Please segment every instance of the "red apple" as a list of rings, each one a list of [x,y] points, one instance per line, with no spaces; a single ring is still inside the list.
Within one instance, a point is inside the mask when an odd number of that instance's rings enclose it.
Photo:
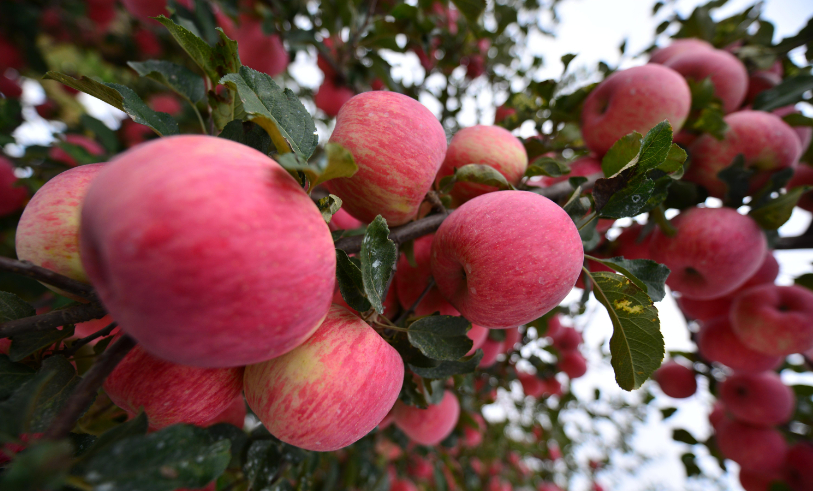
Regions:
[[[228,423],[242,429],[245,423],[245,418],[247,414],[246,404],[243,396],[241,393],[229,406],[212,420],[202,426],[209,426],[221,423]]]
[[[738,109],[744,100],[748,89],[749,81],[748,73],[742,62],[732,54],[722,50],[690,50],[670,58],[664,65],[674,70],[686,78],[698,82],[710,78],[715,88],[714,94],[722,100],[724,113],[730,113]]]
[[[115,0],[86,0],[86,16],[95,23],[98,30],[105,31],[110,24],[115,18],[117,12]]]
[[[262,21],[243,15],[240,19],[240,23],[233,33],[233,38],[238,44],[239,56],[242,64],[260,72],[265,73],[272,77],[276,77],[285,71],[289,63],[289,55],[284,46],[282,40],[278,34],[266,34],[263,30]]]
[[[496,108],[495,115],[494,124],[498,124],[502,122],[507,118],[517,113],[517,111],[513,108],[508,107],[504,105],[502,105]]]
[[[583,341],[582,335],[576,329],[569,327],[564,327],[559,329],[555,337],[552,338],[552,343],[554,347],[561,351],[572,351],[578,348],[578,347]]]
[[[587,362],[580,352],[575,350],[561,353],[559,361],[557,365],[559,369],[567,375],[571,379],[582,377],[587,371]]]
[[[23,57],[18,47],[4,36],[0,35],[0,74],[4,73],[8,68],[12,68],[18,70],[24,66],[25,62]]]
[[[786,423],[792,417],[795,407],[795,397],[792,389],[784,384],[778,374],[768,371],[760,373],[734,373],[718,386],[719,397],[731,414],[739,421],[759,426],[771,426]]]
[[[773,88],[782,82],[782,76],[769,72],[758,72],[749,76],[748,89],[745,98],[746,104],[752,104],[757,96],[757,95],[766,90]]]
[[[517,374],[517,378],[520,382],[523,388],[523,392],[527,396],[537,399],[543,396],[547,390],[547,383],[536,375],[521,372]]]
[[[394,282],[400,304],[405,309],[410,308],[418,299],[426,288],[431,278],[430,263],[430,255],[434,235],[428,235],[417,239],[413,243],[413,254],[416,265],[415,269],[410,265],[405,254],[401,255],[397,267]],[[442,315],[460,316],[460,313],[443,297],[436,284],[428,292],[417,306],[414,313],[417,316],[429,315],[438,311]]]
[[[812,348],[813,337],[812,328],[812,304],[814,300],[811,290],[798,286],[781,286],[770,284],[765,284],[748,289],[736,297],[730,311],[730,318],[733,331],[743,344],[756,351],[770,355],[785,355],[804,352]]]
[[[14,79],[7,77],[0,72],[0,95],[4,96],[4,98],[11,99],[18,99],[22,96],[23,92],[22,87],[18,79]]]
[[[157,23],[150,18],[162,15],[168,16],[170,12],[166,9],[167,5],[167,0],[122,0],[125,9],[137,18],[145,22]],[[180,4],[187,8],[192,8],[191,0],[175,0]]]
[[[650,259],[650,248],[649,243],[652,237],[652,234],[646,236],[640,240],[642,226],[636,223],[624,229],[615,240],[611,257],[622,256],[626,259],[632,260],[637,259]]]
[[[8,215],[22,208],[25,204],[29,196],[28,190],[23,186],[19,186],[18,179],[15,175],[14,171],[14,167],[10,161],[0,155],[0,216]]]
[[[442,294],[471,322],[490,328],[513,328],[538,318],[556,306],[569,292],[581,270],[583,257],[582,244],[575,226],[563,209],[548,199],[537,194],[523,191],[500,191],[482,195],[469,201],[453,212],[441,225],[432,244],[431,271]]]
[[[471,415],[478,427],[477,429],[466,425],[463,430],[464,435],[462,441],[462,443],[465,447],[472,448],[479,446],[483,440],[483,435],[486,429],[486,422],[480,414],[475,413]]]
[[[332,217],[329,226],[332,230],[353,230],[365,226],[365,224],[353,217],[344,209],[340,208]]]
[[[248,405],[273,435],[286,443],[312,451],[333,451],[352,444],[374,429],[385,417],[397,400],[404,376],[404,365],[399,353],[361,319],[343,307],[333,305],[318,330],[301,345],[286,354],[259,364],[247,366],[244,381],[244,388]]]
[[[699,354],[706,360],[720,363],[737,371],[756,373],[777,368],[783,362],[783,357],[764,354],[747,347],[738,339],[731,327],[728,317],[724,316],[709,320],[704,322],[696,337]]]
[[[480,368],[489,368],[495,363],[498,355],[504,352],[504,347],[505,345],[503,341],[495,341],[487,338],[481,346],[480,348],[484,354],[478,366]]]
[[[317,108],[323,111],[327,116],[332,118],[336,116],[343,105],[355,95],[353,90],[345,86],[337,85],[330,79],[326,78],[323,82],[318,91],[314,97],[314,102]]]
[[[719,400],[716,400],[710,413],[708,417],[710,424],[713,428],[713,429],[717,427],[720,422],[727,418],[725,407],[723,403]]]
[[[392,481],[390,487],[390,491],[418,491],[418,488],[412,482],[405,480],[397,479]]]
[[[175,96],[168,93],[164,93],[160,94],[157,94],[149,98],[148,102],[148,106],[155,111],[169,114],[173,116],[176,116],[180,114],[183,108],[179,100]]]
[[[716,440],[721,453],[727,458],[752,471],[767,473],[776,471],[781,469],[784,463],[787,446],[786,442],[781,433],[772,428],[751,426],[731,419],[723,419],[716,428]]]
[[[150,59],[158,57],[162,54],[163,50],[160,40],[150,29],[139,28],[134,30],[132,37],[137,49],[136,50],[142,59]]]
[[[447,146],[445,133],[442,126],[431,112],[417,101],[401,94],[385,91],[374,91],[356,95],[343,106],[339,113],[330,141],[341,144],[353,154],[359,170],[353,177],[329,180],[326,187],[343,200],[343,206],[353,217],[369,223],[380,213],[391,227],[404,224],[415,216],[444,158]]]
[[[81,216],[81,253],[83,266],[109,313],[149,352],[167,360],[195,366],[239,366],[263,361],[286,353],[302,343],[316,330],[329,309],[335,281],[335,252],[328,227],[313,202],[287,171],[262,153],[235,142],[216,137],[185,135],[152,140],[121,154],[104,168],[88,191]]]
[[[470,329],[467,333],[467,337],[468,337],[473,341],[473,345],[469,352],[464,356],[469,356],[471,355],[484,344],[488,336],[489,330],[480,326],[473,324]]]
[[[433,464],[426,459],[418,454],[413,453],[408,457],[407,466],[407,471],[410,476],[419,480],[426,481],[433,477]]]
[[[791,487],[795,491],[806,491],[812,489],[812,477],[814,473],[812,470],[812,462],[814,461],[811,442],[802,442],[792,445],[787,453],[784,472],[785,480]]]
[[[739,481],[744,490],[745,491],[770,491],[772,482],[781,481],[781,473],[777,472],[768,473],[752,472],[747,469],[741,468],[739,472]]]
[[[82,135],[74,134],[65,134],[64,141],[69,144],[76,145],[82,147],[92,155],[97,156],[104,155],[105,151],[101,144],[93,140]],[[50,159],[64,164],[71,167],[77,166],[77,161],[63,149],[58,146],[52,146],[48,155]]]
[[[562,489],[556,485],[552,483],[543,482],[537,489],[537,491],[562,491]]]
[[[650,63],[663,64],[679,54],[689,52],[693,52],[701,50],[713,50],[714,48],[711,44],[700,39],[692,38],[685,38],[672,40],[671,44],[663,48],[658,48],[651,53],[650,59]]]
[[[673,360],[671,360],[662,364],[660,368],[655,371],[652,378],[656,381],[663,393],[672,398],[687,398],[692,396],[697,391],[697,384],[695,376],[695,372],[691,369]]]
[[[427,409],[422,409],[397,402],[395,409],[395,425],[413,441],[422,445],[433,446],[438,444],[451,434],[457,423],[460,412],[460,407],[458,399],[452,392],[447,390],[441,402],[436,405],[429,405]]]
[[[488,482],[487,487],[487,491],[512,491],[512,485],[507,481],[503,479],[498,476],[492,476]]]

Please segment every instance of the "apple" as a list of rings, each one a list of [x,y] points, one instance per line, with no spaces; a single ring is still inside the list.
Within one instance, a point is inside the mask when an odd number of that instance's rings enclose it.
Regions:
[[[745,102],[748,104],[752,104],[759,93],[772,88],[778,85],[782,82],[782,76],[776,74],[771,72],[767,72],[763,71],[754,73],[749,76],[748,89],[745,98]]]
[[[810,186],[814,185],[814,174],[811,165],[801,162],[794,165],[794,174],[787,186],[788,189],[805,185]],[[814,203],[814,197],[811,190],[801,196],[797,204],[797,206],[807,211],[812,212],[812,206]]]
[[[745,491],[770,491],[772,483],[776,481],[782,481],[782,477],[780,472],[773,472],[768,474],[757,472],[752,472],[747,469],[741,468],[739,471],[739,481],[744,490]]]
[[[483,356],[478,366],[480,368],[488,368],[495,364],[498,355],[504,352],[505,343],[502,341],[497,341],[487,338],[483,343],[480,348],[483,352]]]
[[[755,171],[750,180],[750,192],[755,192],[764,184],[772,173],[794,165],[798,160],[802,152],[800,141],[792,128],[776,115],[760,111],[743,110],[726,116],[723,120],[729,125],[722,141],[709,134],[701,135],[688,149],[691,159],[691,163],[684,178],[702,186],[714,197],[723,198],[726,192],[726,183],[718,178],[718,173],[732,164],[734,158],[739,154],[743,154],[745,166]]]
[[[498,476],[492,476],[488,482],[487,487],[487,491],[512,491],[512,487],[511,483],[505,480]]]
[[[738,58],[726,51],[712,49],[714,50],[689,50],[672,57],[664,63],[665,67],[671,68],[689,80],[700,82],[710,77],[715,88],[714,94],[721,99],[724,113],[728,114],[738,109],[744,101],[749,85],[749,77],[746,68]]]
[[[716,400],[708,417],[710,425],[714,428],[716,428],[720,422],[724,420],[727,416],[724,404],[720,400]]]
[[[801,143],[801,147],[804,151],[808,148],[812,140],[812,130],[811,126],[792,126],[793,131],[794,131]],[[791,114],[803,114],[798,110],[796,109],[795,105],[789,105],[773,110],[772,114],[776,115],[781,118]]]
[[[770,284],[764,284],[748,289],[736,297],[730,311],[730,318],[733,331],[743,344],[756,351],[770,355],[785,355],[804,352],[812,348],[813,337],[812,328],[812,305],[814,298],[811,291],[799,286],[781,286]]]
[[[564,328],[560,320],[560,314],[555,314],[547,319],[547,328],[544,335],[549,338],[553,341],[554,338],[558,337],[562,329]]]
[[[581,333],[575,329],[570,327],[563,327],[557,331],[556,336],[552,338],[552,345],[560,351],[572,351],[578,348],[578,346],[582,343],[583,339]]]
[[[65,134],[64,141],[69,144],[76,145],[82,147],[92,155],[97,156],[105,155],[105,149],[96,141],[82,135],[74,134]],[[78,163],[74,158],[63,149],[58,146],[53,146],[49,151],[48,155],[50,159],[64,164],[70,167],[75,167]]]
[[[654,372],[652,377],[658,384],[663,393],[672,398],[687,398],[695,394],[697,387],[695,372],[691,369],[673,360],[662,363],[661,367]]]
[[[418,491],[418,488],[412,482],[405,480],[397,479],[392,481],[390,487],[390,491]]]
[[[136,50],[140,55],[140,59],[150,59],[160,57],[163,51],[161,42],[154,32],[148,29],[142,28],[138,28],[133,31],[132,37],[137,49]]]
[[[721,453],[727,458],[752,471],[766,473],[777,471],[782,468],[787,450],[787,444],[781,433],[773,428],[753,426],[730,419],[725,418],[716,426],[716,440]]]
[[[557,366],[563,372],[571,379],[582,377],[587,371],[587,363],[582,354],[578,351],[574,350],[561,353]]]
[[[433,446],[438,444],[450,435],[456,426],[460,412],[460,403],[452,391],[446,390],[442,400],[438,405],[429,405],[427,409],[421,409],[398,402],[395,407],[395,425],[413,441],[422,445]]]
[[[354,230],[364,226],[365,224],[353,217],[344,209],[340,208],[332,217],[329,226],[332,231],[339,230]]]
[[[17,70],[21,69],[24,66],[25,62],[23,55],[15,44],[4,36],[0,34],[0,75],[9,68]]]
[[[611,244],[612,249],[608,257],[622,256],[626,259],[632,260],[637,259],[650,259],[650,248],[649,244],[652,234],[647,235],[640,240],[643,227],[635,222],[634,224],[622,230],[620,234]]]
[[[115,0],[86,0],[86,16],[96,24],[96,28],[100,31],[105,31],[110,24],[115,18],[117,13]]]
[[[385,417],[397,400],[404,377],[404,364],[398,352],[358,316],[342,307],[334,305],[317,331],[300,346],[281,356],[246,368],[244,387],[247,403],[254,413],[275,437],[294,446],[315,451],[331,451],[343,448],[357,441],[374,429]],[[395,412],[395,424],[399,424],[399,415]]]
[[[686,38],[682,39],[675,39],[667,46],[663,48],[659,48],[653,51],[650,56],[650,63],[663,64],[679,54],[690,52],[695,52],[701,50],[714,50],[714,47],[709,43],[700,39],[692,38]]]
[[[318,90],[314,98],[314,102],[317,108],[323,111],[327,116],[332,118],[336,116],[343,105],[355,95],[353,90],[344,86],[335,84],[331,79],[326,78]]]
[[[177,116],[182,112],[183,108],[180,101],[174,96],[168,93],[160,93],[162,94],[157,94],[149,98],[147,102],[148,106],[155,111],[169,114],[173,116]]]
[[[10,349],[11,342],[11,338],[3,338],[1,339],[0,340],[0,354],[8,354]]]
[[[330,307],[335,279],[335,251],[329,230],[318,209],[296,181],[281,166],[260,152],[230,140],[202,135],[182,135],[153,140],[126,151],[105,166],[88,190],[81,216],[81,261],[107,310],[149,353],[173,362],[195,366],[240,366],[264,361],[290,351],[308,338],[318,327]]]
[[[703,322],[695,340],[701,357],[709,361],[720,363],[734,370],[743,372],[754,373],[776,369],[782,362],[784,357],[769,355],[749,348],[740,341],[733,331],[727,316],[723,316]]]
[[[122,360],[104,382],[103,388],[112,401],[132,418],[143,409],[148,419],[150,428],[156,430],[178,423],[189,423],[199,425],[206,425],[230,406],[242,391],[243,367],[223,368],[202,368],[179,365],[154,357],[137,344]]]
[[[514,108],[508,107],[506,105],[502,105],[497,107],[495,113],[494,124],[499,124],[509,117],[517,113],[517,112]]]
[[[467,337],[473,341],[473,345],[469,352],[464,356],[469,356],[475,353],[476,350],[480,348],[485,342],[489,334],[489,330],[480,326],[473,324],[470,329],[467,333]]]
[[[147,126],[131,120],[124,120],[120,128],[120,138],[125,147],[129,148],[150,139],[156,135],[152,129]]]
[[[19,80],[10,78],[0,73],[0,95],[5,96],[2,98],[13,99],[21,99],[23,92],[23,90]]]
[[[791,446],[786,455],[786,462],[784,472],[785,481],[789,484],[794,491],[806,491],[812,489],[812,477],[814,473],[812,470],[812,463],[814,460],[811,442],[800,442]]]
[[[210,426],[221,423],[228,423],[242,429],[245,424],[245,418],[247,414],[246,404],[243,395],[239,394],[228,407],[219,414],[212,420],[204,424],[203,426]]]
[[[413,241],[413,251],[416,267],[411,266],[405,254],[401,255],[397,267],[393,285],[398,296],[399,302],[404,309],[408,309],[417,301],[428,285],[432,276],[430,268],[431,256],[431,251],[434,235],[426,235]],[[414,312],[414,316],[423,316],[438,312],[442,315],[460,316],[460,313],[443,297],[436,284],[427,293],[417,306]]]
[[[144,22],[159,24],[150,18],[162,15],[168,16],[169,12],[167,9],[167,0],[121,0],[126,10],[135,17]],[[176,0],[177,3],[189,9],[193,8],[190,0]]]
[[[742,215],[732,208],[692,208],[682,212],[670,221],[677,233],[672,238],[657,229],[650,243],[650,255],[653,260],[666,265],[671,271],[666,284],[686,298],[705,300],[721,297],[734,291],[746,282],[760,267],[767,252],[766,239],[760,228],[750,217]]]
[[[426,481],[433,477],[433,465],[427,459],[416,453],[413,453],[409,455],[407,462],[407,473],[412,477],[419,480]]]
[[[387,91],[373,91],[356,95],[344,104],[338,115],[330,141],[340,144],[352,153],[359,170],[353,177],[333,179],[325,184],[328,190],[343,199],[343,206],[353,217],[369,223],[380,213],[391,227],[401,225],[413,219],[424,197],[431,187],[438,170],[443,161],[447,146],[445,132],[437,118],[419,102],[405,95]]]
[[[486,430],[486,422],[480,414],[475,413],[470,416],[476,423],[478,427],[477,429],[469,426],[464,426],[462,443],[464,447],[473,448],[479,446],[483,440],[483,435]]]
[[[80,221],[81,207],[92,182],[104,167],[104,164],[91,164],[72,168],[55,176],[37,191],[25,208],[19,222],[16,233],[16,251],[19,259],[28,261],[87,284],[89,280],[80,258]],[[74,297],[47,284],[50,289],[67,296]]]
[[[587,147],[598,155],[604,155],[617,140],[632,132],[636,131],[643,135],[660,122],[668,120],[677,134],[689,115],[691,104],[691,96],[689,87],[681,74],[665,66],[654,64],[649,64],[616,72],[599,84],[584,101],[581,117],[583,139]]]
[[[525,395],[537,399],[543,396],[547,390],[547,385],[545,381],[533,374],[523,373],[521,372],[517,374],[517,379],[521,384]]]
[[[533,321],[552,309],[568,294],[582,269],[583,251],[579,234],[570,217],[554,202],[538,194],[522,191],[499,191],[475,197],[451,213],[436,232],[432,245],[431,270],[440,291],[463,316],[472,322],[487,328],[512,328]]]
[[[540,485],[537,489],[537,491],[562,491],[562,489],[555,484],[553,483],[552,483],[545,482],[540,484]]]
[[[528,163],[528,158],[524,147],[520,140],[505,129],[497,126],[476,125],[458,131],[452,139],[447,150],[446,155],[438,174],[436,181],[440,182],[442,178],[453,174],[455,169],[470,164],[479,164],[491,167],[501,173],[510,184],[517,185],[525,173]],[[453,206],[456,207],[473,198],[489,192],[496,191],[495,187],[475,183],[459,182],[454,185],[450,193],[453,199]]]
[[[15,175],[12,163],[4,157],[0,156],[0,216],[8,215],[15,212],[24,206],[29,196],[28,190],[23,186],[18,186],[18,179]]]
[[[759,373],[736,373],[730,376],[718,386],[720,400],[724,403],[728,411],[739,421],[759,426],[770,426],[784,424],[792,417],[795,407],[795,398],[793,390],[784,384],[778,374],[770,371]]]
[[[103,329],[112,323],[113,321],[110,315],[106,315],[102,318],[80,323],[75,324],[75,329],[74,336],[78,338],[83,338],[91,335]],[[98,338],[91,341],[89,344],[94,345],[104,338]],[[120,330],[117,326],[110,334],[117,334]]]

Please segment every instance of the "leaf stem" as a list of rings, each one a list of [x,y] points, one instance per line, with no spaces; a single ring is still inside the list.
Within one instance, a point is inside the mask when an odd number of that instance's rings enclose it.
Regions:
[[[72,346],[64,351],[63,356],[69,357],[73,355],[83,346],[87,344],[95,339],[109,335],[118,325],[117,322],[113,322],[101,330],[100,330],[84,338],[82,338],[74,342]]]
[[[194,110],[201,127],[202,131],[202,134],[206,135],[210,134],[206,127],[206,125],[203,119],[201,114],[196,105],[196,104],[191,101],[188,101]]]
[[[665,235],[669,237],[672,237],[676,235],[677,231],[667,219],[664,213],[663,205],[659,205],[652,210],[652,216],[654,220]]]
[[[597,212],[594,210],[587,216],[583,219],[584,223],[583,224],[579,226],[578,231],[580,231],[593,221],[597,216]]]

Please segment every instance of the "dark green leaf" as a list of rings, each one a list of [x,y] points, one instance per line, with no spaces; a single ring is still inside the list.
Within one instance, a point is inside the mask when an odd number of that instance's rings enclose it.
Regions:
[[[561,57],[561,61],[563,64],[563,74],[567,72],[568,67],[573,60],[578,55],[569,53],[570,54],[566,54]]]
[[[33,307],[16,295],[10,292],[0,291],[0,323],[32,316],[36,315],[36,311]]]
[[[71,459],[73,450],[70,442],[66,440],[60,441],[41,441],[30,446],[26,451],[21,453],[0,476],[0,489],[7,491],[53,490],[61,489],[64,483],[71,465]]]
[[[467,21],[473,29],[477,24],[479,18],[486,8],[486,0],[452,0],[452,2],[462,14],[466,17]]]
[[[12,337],[12,343],[9,352],[10,359],[15,362],[22,360],[35,352],[54,344],[74,334],[74,327],[68,326],[61,329],[54,328],[44,331],[38,331],[19,334]]]
[[[768,182],[754,194],[749,206],[754,209],[759,208],[771,201],[774,193],[780,193],[788,184],[794,174],[794,168],[789,167],[779,171],[773,172],[770,177]]]
[[[189,102],[194,104],[204,99],[205,93],[205,86],[203,78],[199,75],[184,67],[168,61],[160,60],[150,60],[143,62],[128,62],[128,65],[136,71],[140,76],[149,78],[169,88],[174,92]]]
[[[384,313],[383,304],[391,278],[395,270],[398,256],[398,248],[393,241],[389,239],[389,229],[385,219],[379,214],[367,228],[362,244],[360,254],[362,278],[366,295],[374,309],[380,314]]]
[[[226,125],[218,136],[227,139],[240,143],[255,149],[264,154],[268,155],[271,145],[271,139],[267,132],[257,124],[236,119],[231,121]]]
[[[35,370],[25,365],[12,362],[7,355],[0,354],[0,401],[6,400],[20,387],[34,376]]]
[[[279,445],[276,441],[260,440],[252,443],[248,450],[245,462],[243,466],[243,471],[253,490],[254,489],[263,490],[268,488],[275,480],[284,462],[282,452]]]
[[[351,153],[339,144],[332,142],[325,144],[326,164],[324,169],[312,185],[314,187],[331,179],[343,177],[351,177],[359,170]]]
[[[660,329],[658,313],[651,299],[629,279],[613,273],[600,272],[590,274],[595,283],[594,293],[598,301],[603,304],[608,312],[614,327],[614,332],[610,340],[611,362],[619,387],[629,391],[639,388],[661,364],[664,354],[664,341]]]
[[[752,209],[749,214],[763,229],[770,230],[775,230],[787,222],[791,215],[800,198],[804,193],[812,190],[812,186],[800,186],[794,188],[761,206],[761,207]]]
[[[725,203],[730,206],[737,207],[741,205],[745,196],[747,195],[750,185],[749,181],[755,171],[745,167],[744,158],[742,154],[738,154],[729,166],[720,171],[716,176],[727,184],[727,190]]]
[[[603,258],[596,258],[588,256],[589,259],[599,262],[622,274],[633,282],[640,289],[646,292],[651,299],[656,302],[661,301],[665,295],[665,282],[670,273],[670,269],[664,265],[648,259],[639,259],[629,260],[620,256],[607,259]]]
[[[702,472],[696,463],[694,454],[690,453],[686,453],[681,456],[681,460],[685,467],[686,474],[688,477],[699,476]],[[676,430],[679,431],[684,431],[682,430]]]
[[[413,372],[423,378],[436,379],[444,379],[456,375],[462,375],[474,372],[483,356],[483,351],[478,349],[474,354],[456,361],[443,361],[432,367],[421,367],[410,364],[409,367]]]
[[[243,429],[229,423],[219,423],[208,427],[206,429],[210,436],[211,441],[215,441],[226,440],[231,442],[231,452],[232,458],[229,467],[240,467],[244,453],[244,449],[249,445],[249,438]]]
[[[694,445],[698,443],[697,439],[690,434],[687,430],[681,429],[675,429],[672,436],[673,440],[689,444]]]
[[[812,76],[810,72],[795,75],[785,79],[778,85],[762,92],[757,95],[753,103],[753,110],[771,111],[778,108],[794,104],[804,100],[804,93],[812,91]]]
[[[787,115],[782,118],[784,122],[794,127],[799,126],[811,128],[814,121],[811,117],[809,117],[797,112],[795,112]]]
[[[404,379],[401,391],[400,392],[399,399],[405,404],[421,408],[425,410],[428,406],[425,396],[419,389],[416,383],[414,375],[410,371],[405,369],[404,374]]]
[[[610,177],[616,174],[626,167],[632,162],[637,159],[641,145],[642,135],[637,132],[633,132],[617,140],[605,155],[602,160],[602,169],[605,176]]]
[[[482,164],[468,164],[463,166],[455,171],[455,181],[460,182],[469,182],[496,187],[502,190],[515,189],[499,171],[488,165]]]
[[[340,198],[330,193],[327,197],[318,200],[317,205],[326,223],[330,223],[332,216],[341,209],[342,201]]]
[[[85,148],[82,146],[73,144],[66,142],[58,141],[57,146],[62,149],[72,158],[77,162],[77,165],[83,165],[101,162],[105,160],[104,155],[95,155],[91,153]]]
[[[662,419],[667,419],[671,417],[677,410],[677,408],[671,407],[667,408],[664,408],[660,410],[660,411],[662,415]]]
[[[812,273],[806,273],[794,279],[794,284],[799,285],[810,290],[814,290],[814,286],[812,284],[813,277]]]
[[[669,122],[665,120],[654,127],[645,135],[641,142],[641,148],[639,152],[638,166],[648,169],[653,169],[658,167],[664,162],[667,157],[672,145],[673,131]]]
[[[92,132],[108,153],[115,153],[118,148],[119,143],[115,132],[109,128],[101,121],[87,114],[81,114],[80,121],[84,127]]]
[[[282,90],[268,75],[243,66],[238,73],[230,73],[219,81],[236,91],[248,119],[258,124],[268,132],[278,152],[282,154],[292,152],[307,160],[313,153],[318,143],[318,138],[313,120],[294,92],[289,89]]]
[[[148,430],[148,420],[145,412],[140,412],[135,418],[111,428],[96,439],[94,443],[87,451],[83,453],[75,470],[78,473],[83,473],[86,469],[85,463],[98,454],[108,452],[114,444],[129,437],[145,435]]]
[[[158,491],[170,491],[180,488],[201,488],[222,474],[230,460],[230,442],[226,440],[213,441],[206,429],[184,424],[171,426],[150,434],[129,436],[114,443],[104,452],[97,453],[88,459],[82,477],[91,485],[98,489],[103,487],[120,491],[137,491],[147,489]]]
[[[541,175],[551,177],[557,177],[571,173],[570,172],[570,167],[566,164],[550,157],[542,156],[536,159],[530,164],[525,173],[526,177],[538,176]]]
[[[215,86],[226,74],[236,73],[241,66],[238,54],[237,43],[226,36],[220,28],[217,29],[220,39],[216,46],[212,47],[194,33],[161,15],[156,20],[165,26],[173,37],[203,71]]]
[[[701,109],[698,117],[692,122],[691,129],[711,134],[718,140],[724,140],[727,129],[729,128],[724,119],[725,114],[720,108],[712,107]]]
[[[362,279],[362,272],[359,266],[354,263],[343,250],[336,249],[336,253],[337,267],[336,268],[337,280],[342,297],[349,306],[359,312],[365,312],[371,309],[371,304],[365,296],[364,291],[364,283]]]
[[[453,361],[462,358],[471,349],[473,344],[466,334],[471,324],[465,318],[457,316],[428,316],[420,319],[410,325],[408,333],[408,338],[411,344],[417,348],[426,356],[432,359]]]

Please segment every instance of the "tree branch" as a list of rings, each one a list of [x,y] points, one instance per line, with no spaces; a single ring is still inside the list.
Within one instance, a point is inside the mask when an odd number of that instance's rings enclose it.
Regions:
[[[96,294],[91,285],[83,283],[45,268],[33,264],[27,261],[20,261],[5,257],[0,257],[0,269],[31,278],[36,280],[58,288],[67,292],[92,301],[97,300]]]
[[[528,191],[536,193],[555,201],[559,201],[563,198],[570,196],[574,190],[567,179],[551,186],[539,188],[537,187],[530,187]],[[586,177],[587,181],[581,185],[583,191],[592,189],[597,180],[605,177],[603,173],[597,173]]]
[[[389,235],[390,239],[399,244],[418,238],[436,231],[446,217],[446,214],[434,214],[413,222],[394,228]],[[358,236],[346,237],[341,238],[334,243],[335,248],[341,249],[350,254],[357,253],[360,251],[362,242],[364,238],[363,234]]]
[[[100,330],[88,336],[75,341],[71,346],[62,353],[64,356],[69,357],[76,353],[81,347],[98,338],[109,335],[118,325],[116,321],[112,323]]]
[[[135,340],[129,336],[123,335],[98,357],[95,363],[85,375],[76,387],[65,405],[53,421],[43,436],[44,439],[56,440],[67,437],[84,411],[90,404],[104,381],[117,365],[129,352],[136,344]]]
[[[807,230],[801,235],[794,237],[782,237],[777,240],[774,249],[777,250],[802,249],[810,249],[814,248],[814,237],[812,234],[812,223],[809,223]]]
[[[58,310],[35,316],[27,317],[10,321],[0,324],[0,338],[10,337],[18,334],[43,331],[68,324],[74,324],[104,317],[107,313],[105,309],[98,303],[92,303],[79,305]]]

